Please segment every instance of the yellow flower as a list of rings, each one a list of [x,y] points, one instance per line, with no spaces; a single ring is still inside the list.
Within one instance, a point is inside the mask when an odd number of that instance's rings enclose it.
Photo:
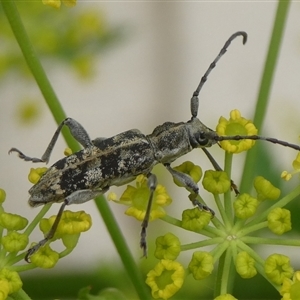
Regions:
[[[4,213],[0,214],[0,226],[1,226],[9,230],[20,230],[24,229],[27,225],[28,224],[28,220],[20,215],[3,212]]]
[[[30,257],[31,262],[35,265],[41,268],[47,269],[52,268],[55,266],[59,259],[59,254],[55,251],[52,250],[49,245],[46,245],[42,247],[35,253]]]
[[[110,199],[117,203],[126,205],[130,207],[126,210],[125,214],[135,217],[138,220],[142,221],[144,218],[149,200],[150,192],[149,188],[147,184],[147,178],[143,175],[139,175],[136,179],[136,187],[128,185],[126,189],[122,195],[119,201],[114,199],[116,199],[115,193],[110,195]],[[171,204],[172,200],[168,194],[165,187],[159,184],[158,184],[155,191],[153,196],[153,200],[150,215],[150,221],[154,220],[161,217],[165,215],[165,211],[162,207]]]
[[[281,179],[282,178],[287,181],[291,179],[293,175],[300,173],[300,151],[297,155],[296,159],[293,161],[292,165],[294,170],[293,172],[283,171],[281,175]]]
[[[269,280],[278,285],[282,285],[284,278],[291,278],[293,274],[293,269],[290,264],[290,258],[284,255],[278,254],[272,254],[266,259],[264,268],[266,275],[269,279]]]
[[[196,208],[184,210],[182,214],[182,228],[188,230],[197,232],[204,228],[204,227],[208,225],[211,220],[211,214],[206,211],[202,211],[197,208],[196,206]]]
[[[180,240],[176,236],[171,233],[167,233],[166,235],[158,237],[156,240],[156,249],[154,254],[156,258],[161,259],[168,259],[172,260],[176,259],[178,255],[179,255],[181,250],[180,245]]]
[[[198,183],[200,180],[202,176],[202,171],[201,167],[196,165],[190,161],[187,161],[178,166],[174,167],[175,170],[186,174],[190,176],[193,180],[194,182]],[[183,185],[175,178],[173,178],[174,183],[177,185],[182,187]]]
[[[65,147],[64,154],[66,156],[71,156],[69,155],[73,154],[72,149],[68,147],[66,149]]]
[[[240,112],[238,110],[234,110],[230,112],[230,119],[228,120],[223,117],[220,117],[216,130],[219,136],[234,136],[239,135],[243,136],[250,135],[257,135],[257,130],[252,122],[242,117]],[[245,139],[243,140],[225,140],[220,142],[221,147],[225,150],[232,153],[239,153],[243,151],[248,150],[254,146],[255,142],[254,140]]]
[[[220,194],[224,193],[228,191],[231,185],[231,183],[226,172],[222,171],[206,170],[204,176],[202,183],[203,187],[208,191],[214,194]]]
[[[20,290],[23,284],[18,273],[14,271],[8,270],[10,269],[3,268],[0,272],[0,284],[2,281],[6,281],[8,284],[9,289],[8,294],[11,294],[16,292]],[[5,283],[5,291],[7,287]],[[2,288],[1,284],[0,287]],[[0,290],[2,292],[1,290],[0,288]]]
[[[239,195],[237,199],[233,202],[233,206],[234,208],[235,214],[238,218],[243,219],[249,218],[254,215],[258,206],[258,200],[252,197],[248,194],[244,193],[244,194]]]
[[[300,299],[300,271],[296,271],[293,276],[292,280],[288,278],[284,278],[283,283],[281,288],[280,293],[283,297],[282,296],[282,300],[295,300]]]
[[[6,251],[11,252],[17,252],[25,249],[28,243],[28,235],[19,233],[15,231],[9,231],[9,233],[5,236],[2,237],[1,243]]]
[[[208,252],[200,251],[198,251],[193,253],[192,259],[190,262],[188,267],[190,272],[191,272],[195,280],[199,280],[203,279],[207,277],[212,273],[214,266],[213,256]]]
[[[59,238],[65,235],[72,235],[80,233],[89,230],[92,224],[91,216],[83,211],[74,212],[66,210],[63,213],[60,221],[57,227],[55,234],[55,238]],[[40,222],[40,227],[41,231],[45,234],[49,232],[56,218],[55,214],[48,219],[42,219]]]
[[[241,251],[243,252],[239,252],[236,259],[236,270],[239,275],[243,278],[250,278],[254,277],[257,273],[257,271],[255,267],[255,260],[245,251]]]
[[[257,176],[254,181],[254,187],[257,193],[257,199],[260,201],[262,201],[266,199],[272,200],[276,200],[279,198],[281,191],[277,188],[271,184],[272,183],[261,176]]]
[[[268,222],[268,228],[274,233],[280,235],[292,229],[291,222],[291,214],[289,210],[278,207],[276,208],[275,208],[269,213],[267,218]]]
[[[164,259],[159,262],[147,275],[146,284],[150,286],[152,295],[153,298],[157,299],[159,298],[164,299],[168,299],[174,295],[181,287],[183,283],[184,279],[184,274],[185,272],[183,266],[177,262],[170,260],[166,260]]]
[[[6,193],[4,189],[0,188],[0,203],[3,203],[5,201],[6,197]]]
[[[5,279],[0,279],[0,300],[4,300],[8,298],[7,297],[9,293],[10,289],[9,286],[9,282]]]
[[[35,184],[39,181],[41,177],[47,170],[47,168],[45,167],[41,167],[37,168],[31,168],[29,173],[28,175],[28,179],[31,183]]]
[[[53,7],[54,8],[59,9],[61,5],[61,0],[42,0],[43,4],[49,6]],[[76,5],[76,1],[78,0],[62,0],[62,1],[66,7],[72,7]]]

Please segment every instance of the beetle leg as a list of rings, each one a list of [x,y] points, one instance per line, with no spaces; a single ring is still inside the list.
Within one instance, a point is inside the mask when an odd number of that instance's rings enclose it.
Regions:
[[[11,148],[9,151],[9,155],[12,152],[17,152],[19,157],[24,160],[27,161],[31,161],[35,163],[38,162],[43,162],[48,163],[51,154],[57,140],[60,132],[63,126],[66,125],[69,129],[73,137],[85,148],[91,146],[92,144],[91,140],[88,134],[81,124],[80,124],[75,120],[71,118],[66,118],[58,127],[53,136],[45,152],[42,156],[41,158],[30,157],[24,154],[19,150],[15,148]]]
[[[146,236],[146,232],[149,222],[150,214],[152,205],[153,197],[157,184],[157,176],[151,173],[148,176],[148,187],[150,191],[150,195],[149,198],[145,215],[143,221],[141,225],[142,226],[140,242],[140,246],[143,250],[143,256],[147,257],[147,247]]]
[[[221,168],[213,157],[206,148],[201,148],[204,152],[212,164],[216,171],[223,171],[223,169]],[[237,197],[240,193],[237,186],[234,182],[235,181],[231,180],[231,190],[235,190],[234,191]]]
[[[176,178],[185,188],[191,192],[191,194],[189,198],[193,204],[195,206],[202,210],[206,211],[210,213],[214,216],[215,212],[207,206],[199,202],[196,198],[199,194],[199,189],[197,185],[194,181],[190,176],[186,174],[173,169],[170,165],[171,164],[164,164],[164,165],[174,178]]]
[[[28,262],[31,255],[35,253],[38,249],[44,245],[50,240],[52,239],[56,231],[66,205],[75,204],[80,204],[88,201],[94,198],[103,194],[108,191],[109,187],[106,187],[106,188],[94,190],[81,190],[73,192],[73,193],[66,197],[60,208],[53,224],[50,230],[45,236],[45,238],[29,249],[24,259]]]

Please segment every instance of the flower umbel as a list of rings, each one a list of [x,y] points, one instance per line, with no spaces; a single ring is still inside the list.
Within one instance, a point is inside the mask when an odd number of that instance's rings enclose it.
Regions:
[[[5,300],[7,295],[15,292],[21,287],[22,283],[18,276],[18,272],[10,272],[11,265],[23,260],[26,253],[29,242],[29,236],[34,227],[32,223],[28,224],[28,220],[19,215],[5,212],[2,206],[5,199],[5,194],[4,190],[0,189],[0,234],[2,234],[0,245],[0,254],[2,258],[0,265],[0,300],[2,294]],[[53,239],[49,241],[29,258],[32,264],[21,265],[20,267],[23,272],[26,268],[31,269],[34,267],[47,268],[53,268],[60,258],[67,255],[72,252],[78,241],[81,232],[87,231],[91,226],[91,217],[83,211],[76,212],[64,211],[60,221],[55,235]],[[40,222],[40,227],[44,234],[48,233],[55,220],[56,216],[53,216],[48,219],[42,219]],[[50,248],[49,244],[53,241],[61,238],[66,249],[59,253]],[[15,288],[12,288],[9,278],[16,280]],[[50,207],[48,204],[48,207],[44,207],[41,211],[45,214]],[[43,217],[43,213],[38,213],[39,218]],[[13,270],[18,270],[18,266],[13,266]],[[21,255],[17,254],[22,251]],[[11,277],[7,277],[10,273]],[[5,288],[9,285],[9,289]],[[19,231],[24,230],[24,232]]]
[[[277,235],[283,235],[292,228],[291,221],[291,212],[283,207],[300,195],[300,187],[296,188],[292,193],[281,197],[281,191],[268,180],[258,175],[252,183],[258,195],[253,196],[247,193],[238,194],[237,190],[227,174],[231,174],[231,168],[233,155],[227,152],[238,153],[253,146],[254,141],[236,142],[226,146],[225,163],[224,171],[206,171],[202,180],[202,185],[208,192],[212,193],[218,209],[214,218],[211,218],[211,214],[205,209],[201,210],[202,205],[193,209],[188,209],[183,212],[181,221],[168,215],[160,218],[168,223],[202,236],[199,240],[184,244],[168,232],[167,236],[157,238],[157,249],[154,255],[160,259],[178,259],[184,251],[193,250],[192,258],[188,266],[189,274],[197,280],[201,280],[211,274],[215,263],[221,257],[219,264],[223,273],[221,288],[218,292],[220,296],[214,299],[235,299],[233,295],[226,293],[226,287],[232,285],[230,273],[234,264],[238,275],[245,279],[252,278],[258,273],[265,278],[279,291],[282,282],[286,288],[280,293],[285,295],[283,300],[293,300],[298,298],[288,298],[291,285],[298,286],[297,280],[292,281],[293,270],[289,257],[276,253],[266,258],[262,258],[251,245],[281,245],[300,246],[300,239],[288,239],[266,236],[260,232],[256,235],[257,231],[268,228]],[[257,131],[252,123],[242,117],[238,111],[232,111],[230,121],[221,118],[220,130],[231,130],[223,135],[256,135]],[[176,171],[191,175],[187,167],[191,170],[195,167],[189,162],[181,165]],[[260,209],[264,204],[263,200],[272,200],[272,207]],[[197,194],[197,201],[205,205],[210,201]],[[159,296],[157,291],[152,297],[166,299],[172,295],[164,294]],[[231,199],[230,188],[234,189],[238,196]],[[169,251],[175,242],[176,253],[171,255]],[[159,290],[158,284],[153,285],[152,293]],[[208,246],[213,248],[209,251],[202,251],[202,248]],[[190,186],[185,188],[191,193]],[[189,195],[190,200],[195,199]],[[220,201],[222,196],[225,201]],[[149,277],[146,282],[149,284]],[[160,269],[164,268],[160,265]]]

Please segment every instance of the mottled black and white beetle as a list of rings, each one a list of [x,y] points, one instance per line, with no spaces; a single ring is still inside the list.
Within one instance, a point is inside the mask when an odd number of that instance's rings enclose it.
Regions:
[[[173,161],[196,148],[202,148],[216,169],[221,170],[205,148],[223,140],[239,140],[244,139],[263,140],[300,150],[298,145],[290,144],[276,139],[257,136],[218,136],[216,132],[205,126],[197,117],[199,101],[198,95],[209,74],[219,60],[225,53],[232,40],[239,36],[243,36],[243,44],[246,44],[247,36],[245,32],[239,31],[232,35],[225,44],[202,78],[191,99],[191,121],[177,123],[167,122],[155,128],[151,134],[145,135],[136,129],[127,131],[107,139],[99,138],[91,140],[86,131],[78,122],[70,118],[65,119],[58,127],[50,143],[41,159],[28,157],[16,148],[12,148],[9,152],[17,152],[19,157],[27,161],[48,163],[51,153],[63,126],[67,126],[75,139],[85,148],[58,161],[47,170],[38,182],[29,191],[29,204],[34,207],[48,203],[63,202],[51,229],[44,239],[27,251],[26,260],[49,240],[53,237],[66,205],[83,203],[107,192],[111,186],[120,186],[133,180],[140,174],[148,176],[148,186],[150,190],[150,195],[146,213],[142,225],[140,244],[145,256],[147,252],[146,239],[146,229],[148,224],[153,195],[157,184],[156,176],[150,172],[157,163],[162,163],[171,174],[175,178],[191,192],[190,199],[193,205],[214,215],[213,211],[208,207],[200,203],[197,199],[199,188],[190,176],[173,169],[170,165]]]

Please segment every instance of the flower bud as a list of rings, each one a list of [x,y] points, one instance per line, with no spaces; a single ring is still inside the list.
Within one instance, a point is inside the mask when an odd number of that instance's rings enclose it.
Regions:
[[[255,178],[254,183],[254,188],[256,189],[257,193],[257,197],[259,201],[262,201],[266,199],[272,200],[276,200],[279,198],[280,194],[281,193],[279,189],[275,187],[267,180],[261,176],[259,176]]]
[[[257,271],[255,267],[255,260],[245,251],[241,251],[243,252],[239,252],[236,259],[236,270],[239,275],[243,278],[250,278],[254,277],[257,273]]]
[[[202,183],[204,188],[208,191],[214,194],[222,194],[228,191],[231,185],[231,183],[226,172],[222,171],[217,171],[209,170],[205,172],[204,177]]]
[[[25,249],[28,244],[28,235],[19,233],[15,231],[11,231],[5,236],[3,236],[1,242],[4,248],[7,252],[17,252]]]
[[[5,268],[2,268],[0,272],[0,282],[3,281],[7,281],[9,288],[9,290],[8,294],[11,294],[16,292],[20,290],[23,284],[20,278],[18,273],[14,271],[11,271]]]
[[[175,170],[188,175],[192,178],[194,182],[198,183],[200,180],[202,176],[202,170],[200,166],[196,165],[190,161],[187,161],[178,166],[174,167]],[[182,187],[183,186],[181,182],[180,182],[175,178],[173,176],[173,180],[175,184]]]
[[[180,246],[180,242],[178,238],[179,237],[177,237],[171,233],[167,233],[166,235],[158,237],[156,240],[156,249],[154,254],[156,258],[160,259],[164,259],[175,260],[180,253],[181,249]]]
[[[168,299],[174,295],[181,287],[183,284],[185,271],[181,264],[177,262],[170,260],[161,260],[154,268],[154,269],[148,272],[147,276],[146,283],[151,289],[152,297],[156,299]]]
[[[235,213],[235,214],[238,218],[243,219],[249,218],[254,215],[258,206],[258,200],[254,198],[253,198],[248,194],[244,193],[244,194],[239,195],[237,199],[234,201],[233,205]]]
[[[291,214],[289,210],[281,208],[277,208],[273,209],[268,215],[267,220],[268,218],[268,228],[274,233],[280,235],[292,229],[291,222]]]
[[[269,280],[278,285],[282,285],[284,278],[291,278],[293,274],[293,269],[290,264],[290,260],[287,256],[279,254],[272,254],[266,259],[264,268],[266,275],[269,279]]]
[[[39,181],[41,177],[47,170],[47,168],[46,167],[43,167],[39,168],[31,168],[30,171],[28,175],[28,179],[31,183],[35,184]]]
[[[46,269],[52,268],[55,266],[59,259],[59,254],[51,249],[49,246],[50,245],[46,245],[42,247],[35,253],[30,257],[32,263],[38,267]]]
[[[209,276],[212,272],[214,267],[213,264],[213,259],[212,255],[208,252],[207,252],[198,251],[193,253],[193,256],[191,261],[190,262],[188,267],[190,272],[191,272],[195,280],[200,280],[205,278]]]
[[[201,211],[200,209],[196,207],[196,208],[184,210],[182,214],[182,226],[184,229],[197,232],[204,228],[207,224],[208,225],[211,220],[211,214],[205,211]]]
[[[0,225],[5,228],[9,230],[20,230],[24,229],[27,225],[28,224],[28,220],[19,215],[16,214],[6,213],[5,212],[0,215]]]
[[[0,204],[4,202],[6,198],[6,194],[5,190],[0,188]]]

